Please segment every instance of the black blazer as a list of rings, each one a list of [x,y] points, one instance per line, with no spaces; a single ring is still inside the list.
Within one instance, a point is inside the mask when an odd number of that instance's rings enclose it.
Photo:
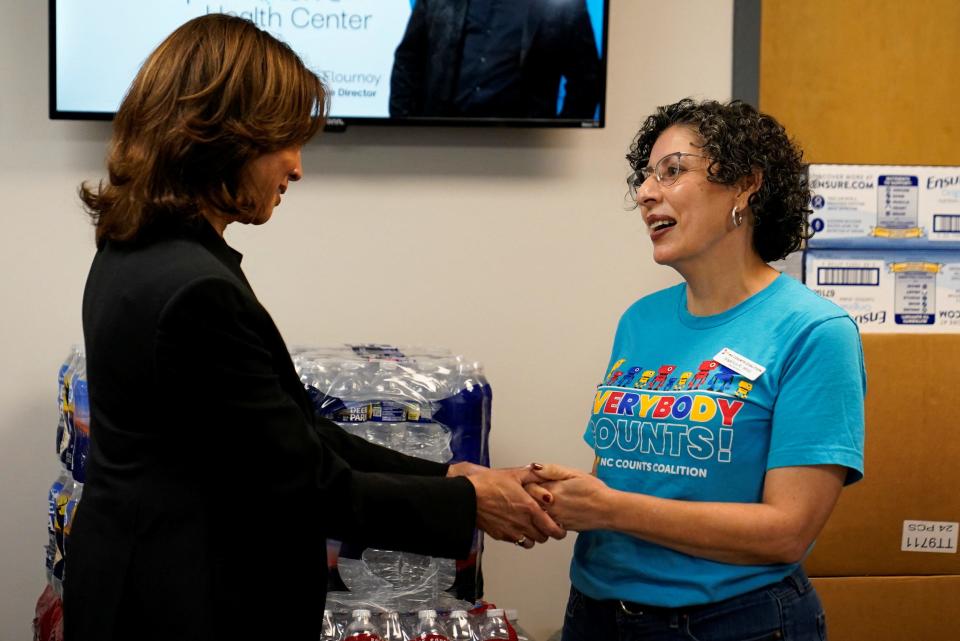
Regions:
[[[503,115],[506,117],[545,118],[592,118],[601,96],[602,72],[589,15],[584,0],[525,0],[527,13],[522,34],[519,65],[524,96],[524,113]],[[437,116],[454,117],[458,115],[454,101],[462,51],[464,30],[469,0],[417,0],[402,39],[396,50],[391,77],[390,114],[395,117]],[[561,114],[557,114],[556,109],[561,75],[567,79],[566,94]]]
[[[135,245],[103,244],[93,262],[84,292],[83,317],[92,419],[87,481],[70,537],[65,582],[65,620],[67,641],[127,639],[317,639],[324,605],[327,567],[325,538],[329,536],[368,545],[450,557],[467,556],[475,527],[476,496],[468,479],[443,479],[447,466],[405,456],[349,435],[333,423],[316,418],[278,330],[253,293],[240,268],[240,255],[226,245],[209,224],[203,222],[180,230],[158,233]]]

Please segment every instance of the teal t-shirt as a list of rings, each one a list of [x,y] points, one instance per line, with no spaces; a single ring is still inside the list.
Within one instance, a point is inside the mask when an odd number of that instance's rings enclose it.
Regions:
[[[597,475],[611,488],[688,501],[761,502],[765,471],[777,467],[832,464],[848,467],[847,484],[862,478],[865,377],[858,328],[845,311],[783,274],[763,290],[726,312],[706,317],[693,316],[686,309],[686,288],[683,284],[654,293],[634,303],[622,316],[616,334],[611,359],[596,393],[585,438],[597,456]],[[596,530],[579,534],[570,573],[575,587],[594,599],[619,599],[660,606],[678,607],[719,601],[777,581],[794,571],[795,565],[737,565],[698,558],[619,532]]]

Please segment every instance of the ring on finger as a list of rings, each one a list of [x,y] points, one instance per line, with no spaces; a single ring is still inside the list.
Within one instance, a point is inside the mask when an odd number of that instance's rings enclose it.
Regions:
[[[515,541],[515,545],[519,546],[523,546],[526,543],[527,539],[525,536],[522,536]]]

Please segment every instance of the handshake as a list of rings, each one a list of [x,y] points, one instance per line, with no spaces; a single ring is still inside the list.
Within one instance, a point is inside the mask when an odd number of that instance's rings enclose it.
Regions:
[[[579,531],[602,527],[601,518],[604,494],[610,491],[604,483],[589,473],[556,465],[541,465],[535,462],[523,468],[491,469],[464,461],[450,466],[447,476],[466,476],[474,486],[477,499],[477,527],[497,540],[512,542],[527,549],[550,538],[563,539],[568,529]]]

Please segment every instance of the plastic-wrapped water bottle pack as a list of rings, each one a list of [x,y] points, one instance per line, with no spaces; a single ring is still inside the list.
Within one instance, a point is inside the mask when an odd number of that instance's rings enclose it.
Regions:
[[[311,398],[317,415],[329,419],[356,436],[400,452],[440,463],[466,461],[489,466],[488,439],[490,428],[491,389],[479,364],[442,349],[410,348],[366,344],[329,347],[298,347],[291,350],[293,362]],[[347,543],[328,542],[328,557],[331,561],[328,599],[344,610],[370,608],[376,611],[397,610],[408,612],[433,607],[446,610],[467,607],[481,596],[482,582],[479,559],[482,548],[482,535],[478,533],[469,559],[457,562],[386,551],[363,551]],[[386,578],[382,573],[388,567],[403,568],[404,572]],[[424,580],[424,569],[432,562],[431,580]],[[444,599],[453,601],[437,605]]]
[[[82,496],[90,441],[90,407],[86,374],[86,362],[81,348],[74,346],[61,366],[58,375],[58,419],[55,448],[61,464],[59,475],[48,491],[48,539],[45,558],[47,580],[58,596],[62,594],[62,583],[65,575],[66,553],[74,515]]]
[[[479,365],[444,350],[419,348],[403,349],[381,345],[359,345],[327,348],[295,348],[292,352],[294,363],[319,415],[332,420],[348,431],[371,441],[411,455],[439,462],[467,461],[488,464],[487,441],[490,425],[490,387]]]

